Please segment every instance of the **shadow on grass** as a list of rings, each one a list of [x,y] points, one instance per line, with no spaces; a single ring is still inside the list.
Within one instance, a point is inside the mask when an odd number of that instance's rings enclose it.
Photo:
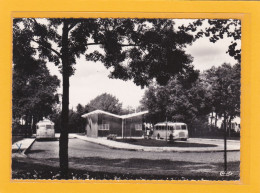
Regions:
[[[52,141],[59,141],[59,138],[36,138],[36,141],[39,142]]]
[[[147,146],[154,147],[217,147],[217,145],[211,144],[193,143],[188,142],[172,141],[167,141],[167,142],[162,140],[146,139],[116,139],[116,141],[121,142],[127,143],[135,145]]]
[[[27,154],[31,154],[38,153],[46,152],[46,150],[31,150],[31,149],[27,151]]]
[[[69,164],[71,168],[69,174],[69,179],[96,179],[100,180],[107,179],[136,180],[140,179],[153,180],[225,180],[239,180],[239,174],[225,177],[213,172],[203,172],[203,170],[212,169],[213,166],[207,164],[190,162],[163,160],[132,159],[107,159],[96,157],[83,158],[85,159],[77,158],[69,158],[70,163]],[[44,164],[48,164],[48,160],[44,161],[43,164],[27,162],[26,160],[22,161],[17,159],[13,159],[12,164],[12,179],[60,179],[58,164],[58,159],[49,159],[49,166]],[[83,167],[82,169],[76,169],[72,167],[74,163],[76,164],[87,165],[91,168],[98,166],[102,166],[102,170],[96,171],[90,170]],[[229,170],[239,172],[239,162],[229,162],[228,165]],[[223,163],[217,163],[213,167],[221,170],[215,170],[220,172],[223,167]],[[152,173],[140,173],[143,169],[154,169]],[[103,168],[112,168],[116,168],[111,172]],[[192,172],[198,169],[202,169],[202,172]],[[131,168],[135,168],[139,173],[135,173]],[[125,169],[123,171],[119,168]],[[160,172],[154,172],[154,171],[162,171]],[[172,172],[165,172],[172,170]],[[58,167],[54,167],[55,164]]]

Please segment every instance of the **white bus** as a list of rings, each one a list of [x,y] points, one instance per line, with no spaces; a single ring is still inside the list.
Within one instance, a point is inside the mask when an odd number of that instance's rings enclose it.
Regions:
[[[45,120],[39,121],[36,125],[36,138],[39,139],[45,139],[43,138],[53,139],[55,138],[55,134],[54,123],[47,119],[43,119]]]
[[[175,122],[177,123],[171,122],[164,122],[160,123],[157,123],[154,128],[153,134],[153,138],[156,139],[166,139],[167,136],[167,140],[175,140],[179,139],[185,141],[188,139],[188,131],[187,126],[185,123]]]

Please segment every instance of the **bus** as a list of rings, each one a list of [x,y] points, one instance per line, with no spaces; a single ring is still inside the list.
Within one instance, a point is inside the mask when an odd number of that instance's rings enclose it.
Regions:
[[[188,138],[188,131],[187,124],[179,122],[161,122],[163,123],[159,123],[155,124],[153,134],[153,138],[155,139],[159,139],[176,140],[181,140],[186,141]]]
[[[37,123],[36,126],[36,139],[55,139],[55,134],[54,123],[47,119],[43,119],[43,120]]]

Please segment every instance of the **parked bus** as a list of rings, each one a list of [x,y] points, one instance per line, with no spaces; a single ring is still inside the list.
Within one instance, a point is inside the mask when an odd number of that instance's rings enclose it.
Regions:
[[[44,139],[42,138],[54,139],[55,137],[54,123],[47,119],[43,119],[45,120],[39,121],[36,125],[36,138],[39,139]]]
[[[164,122],[160,123],[157,123],[154,128],[153,134],[153,138],[158,139],[166,139],[166,135],[167,136],[167,140],[177,140],[179,139],[185,141],[188,139],[188,131],[187,126],[185,123],[175,122],[177,123],[171,122]]]

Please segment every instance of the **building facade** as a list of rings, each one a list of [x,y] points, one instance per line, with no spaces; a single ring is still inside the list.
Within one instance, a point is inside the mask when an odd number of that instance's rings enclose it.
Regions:
[[[149,112],[145,111],[126,115],[118,115],[107,112],[100,110],[96,110],[89,113],[82,115],[82,117],[86,119],[86,135],[89,137],[105,137],[109,135],[115,135],[119,137],[141,137],[143,134],[143,115]]]

